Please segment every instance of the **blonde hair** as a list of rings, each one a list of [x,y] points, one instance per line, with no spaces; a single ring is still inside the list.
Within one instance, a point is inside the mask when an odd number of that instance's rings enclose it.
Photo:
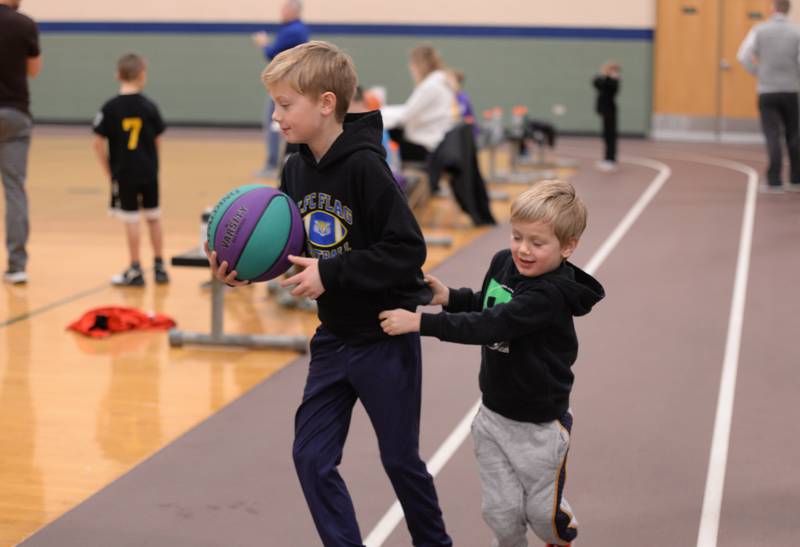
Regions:
[[[417,68],[422,80],[432,72],[443,68],[444,64],[441,57],[435,48],[429,45],[420,45],[411,50],[410,55],[410,60]]]
[[[130,82],[137,79],[142,72],[146,69],[146,60],[140,55],[133,53],[128,53],[119,58],[117,65],[117,70],[119,79],[126,82]]]
[[[265,86],[269,87],[279,82],[285,82],[294,90],[303,95],[311,95],[317,98],[328,91],[336,95],[336,121],[343,121],[357,85],[357,74],[351,57],[332,44],[324,41],[311,41],[279,53],[262,72],[261,79]]]
[[[570,183],[559,180],[546,180],[537,183],[516,197],[511,206],[511,222],[544,222],[552,225],[556,236],[562,245],[567,244],[572,238],[579,239],[586,226],[588,213],[586,208],[576,193],[574,188]]]

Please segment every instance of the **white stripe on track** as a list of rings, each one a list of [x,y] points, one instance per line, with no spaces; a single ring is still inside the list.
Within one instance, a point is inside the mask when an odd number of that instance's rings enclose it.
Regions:
[[[584,267],[587,273],[594,274],[624,236],[671,175],[671,170],[666,164],[647,158],[625,156],[621,162],[640,165],[654,169],[659,172],[639,198]],[[470,409],[428,462],[428,472],[435,477],[457,450],[470,433],[470,424],[480,405],[480,399]],[[365,540],[366,547],[380,547],[404,517],[399,503],[396,499],[392,505]]]
[[[759,175],[752,167],[733,160],[714,158],[670,150],[658,153],[660,157],[707,164],[738,171],[748,177],[734,282],[724,356],[708,465],[707,475],[697,541],[697,547],[717,547],[719,527],[733,412],[747,288]]]
[[[740,171],[749,177],[743,214],[738,257],[728,327],[727,337],[713,432],[700,524],[698,534],[697,547],[717,547],[717,541],[733,411],[735,391],[744,314],[755,213],[758,175],[754,169],[741,163],[718,159],[696,158],[696,160]]]

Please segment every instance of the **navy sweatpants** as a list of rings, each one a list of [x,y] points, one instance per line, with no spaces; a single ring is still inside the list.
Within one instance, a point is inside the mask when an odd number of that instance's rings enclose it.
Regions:
[[[377,435],[382,463],[404,512],[414,546],[436,547],[453,545],[446,532],[432,478],[418,453],[421,397],[421,372],[420,339],[418,334],[410,334],[363,346],[346,346],[328,330],[320,326],[311,342],[311,360],[302,402],[296,413],[293,458],[302,488],[316,526],[325,547],[363,546],[351,499],[337,468],[340,463],[354,405],[357,399],[361,400]]]

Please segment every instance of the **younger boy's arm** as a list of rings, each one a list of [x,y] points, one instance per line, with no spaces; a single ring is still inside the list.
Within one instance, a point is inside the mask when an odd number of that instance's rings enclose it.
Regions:
[[[384,311],[379,314],[382,329],[389,335],[396,335],[419,331],[422,335],[433,336],[445,341],[467,344],[481,345],[514,339],[552,324],[554,304],[548,296],[539,290],[515,295],[510,302],[479,311],[455,313],[445,312],[436,314],[416,313],[400,309]]]
[[[97,158],[107,178],[111,181],[112,175],[110,169],[106,143],[106,139],[99,135],[95,135],[93,142],[93,147]]]
[[[514,295],[509,302],[479,311],[456,313],[444,312],[437,314],[421,314],[419,332],[424,335],[433,336],[445,341],[480,345],[513,339],[546,327],[552,324],[553,318],[554,303],[546,293],[538,290],[533,290]]]
[[[449,288],[449,301],[445,306],[445,311],[452,313],[479,311],[481,310],[482,291],[475,292],[471,289],[467,288],[461,288],[457,289]]]
[[[483,294],[481,290],[476,292],[469,288],[462,288],[456,289],[450,288],[448,294],[448,302],[444,304],[444,311],[451,313],[470,312],[480,312],[483,308]],[[498,269],[500,261],[503,260],[504,253],[498,251],[492,259],[491,263],[483,281],[483,286],[486,286],[490,278],[490,274]]]

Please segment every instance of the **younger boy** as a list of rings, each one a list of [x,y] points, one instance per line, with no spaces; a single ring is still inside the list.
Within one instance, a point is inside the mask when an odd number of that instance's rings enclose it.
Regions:
[[[274,118],[288,143],[300,143],[299,152],[288,159],[281,176],[281,189],[297,202],[305,223],[309,257],[289,257],[304,270],[281,283],[295,286],[291,294],[317,299],[320,324],[310,344],[311,358],[303,399],[296,413],[293,457],[299,479],[318,532],[325,547],[363,545],[351,499],[338,470],[355,402],[360,399],[376,432],[382,463],[402,506],[414,545],[452,546],[444,526],[433,481],[418,453],[421,394],[421,363],[419,334],[391,337],[382,332],[378,318],[379,310],[391,308],[413,309],[432,298],[420,270],[427,253],[422,233],[387,165],[381,144],[382,124],[378,111],[345,116],[358,79],[351,59],[332,44],[313,41],[278,54],[261,77],[275,103]],[[225,262],[217,266],[214,252],[208,257],[217,278],[235,286],[241,284]]]
[[[483,493],[483,517],[496,536],[496,547],[526,546],[526,524],[547,544],[566,545],[577,536],[577,522],[566,500],[562,498],[572,419],[568,404],[573,381],[571,367],[577,358],[578,343],[572,317],[586,314],[605,294],[597,280],[568,262],[586,225],[586,210],[569,183],[554,180],[539,183],[516,198],[511,207],[511,248],[495,254],[479,293],[468,289],[449,289],[433,276],[426,276],[434,295],[431,303],[446,306],[440,314],[422,314],[399,310],[381,312],[383,331],[393,335],[414,332],[437,337],[442,340],[483,346],[479,380],[483,402],[472,428]]]
[[[96,134],[94,146],[98,158],[112,185],[111,200],[111,209],[124,223],[131,264],[126,270],[112,278],[112,284],[122,286],[143,286],[145,282],[140,262],[139,246],[140,240],[139,222],[140,210],[147,221],[154,257],[154,275],[156,283],[165,284],[170,281],[163,262],[163,240],[159,204],[158,159],[159,136],[166,128],[156,105],[141,93],[147,81],[146,59],[130,52],[119,59],[117,69],[117,77],[121,84],[119,95],[106,102],[94,120],[93,129]]]

